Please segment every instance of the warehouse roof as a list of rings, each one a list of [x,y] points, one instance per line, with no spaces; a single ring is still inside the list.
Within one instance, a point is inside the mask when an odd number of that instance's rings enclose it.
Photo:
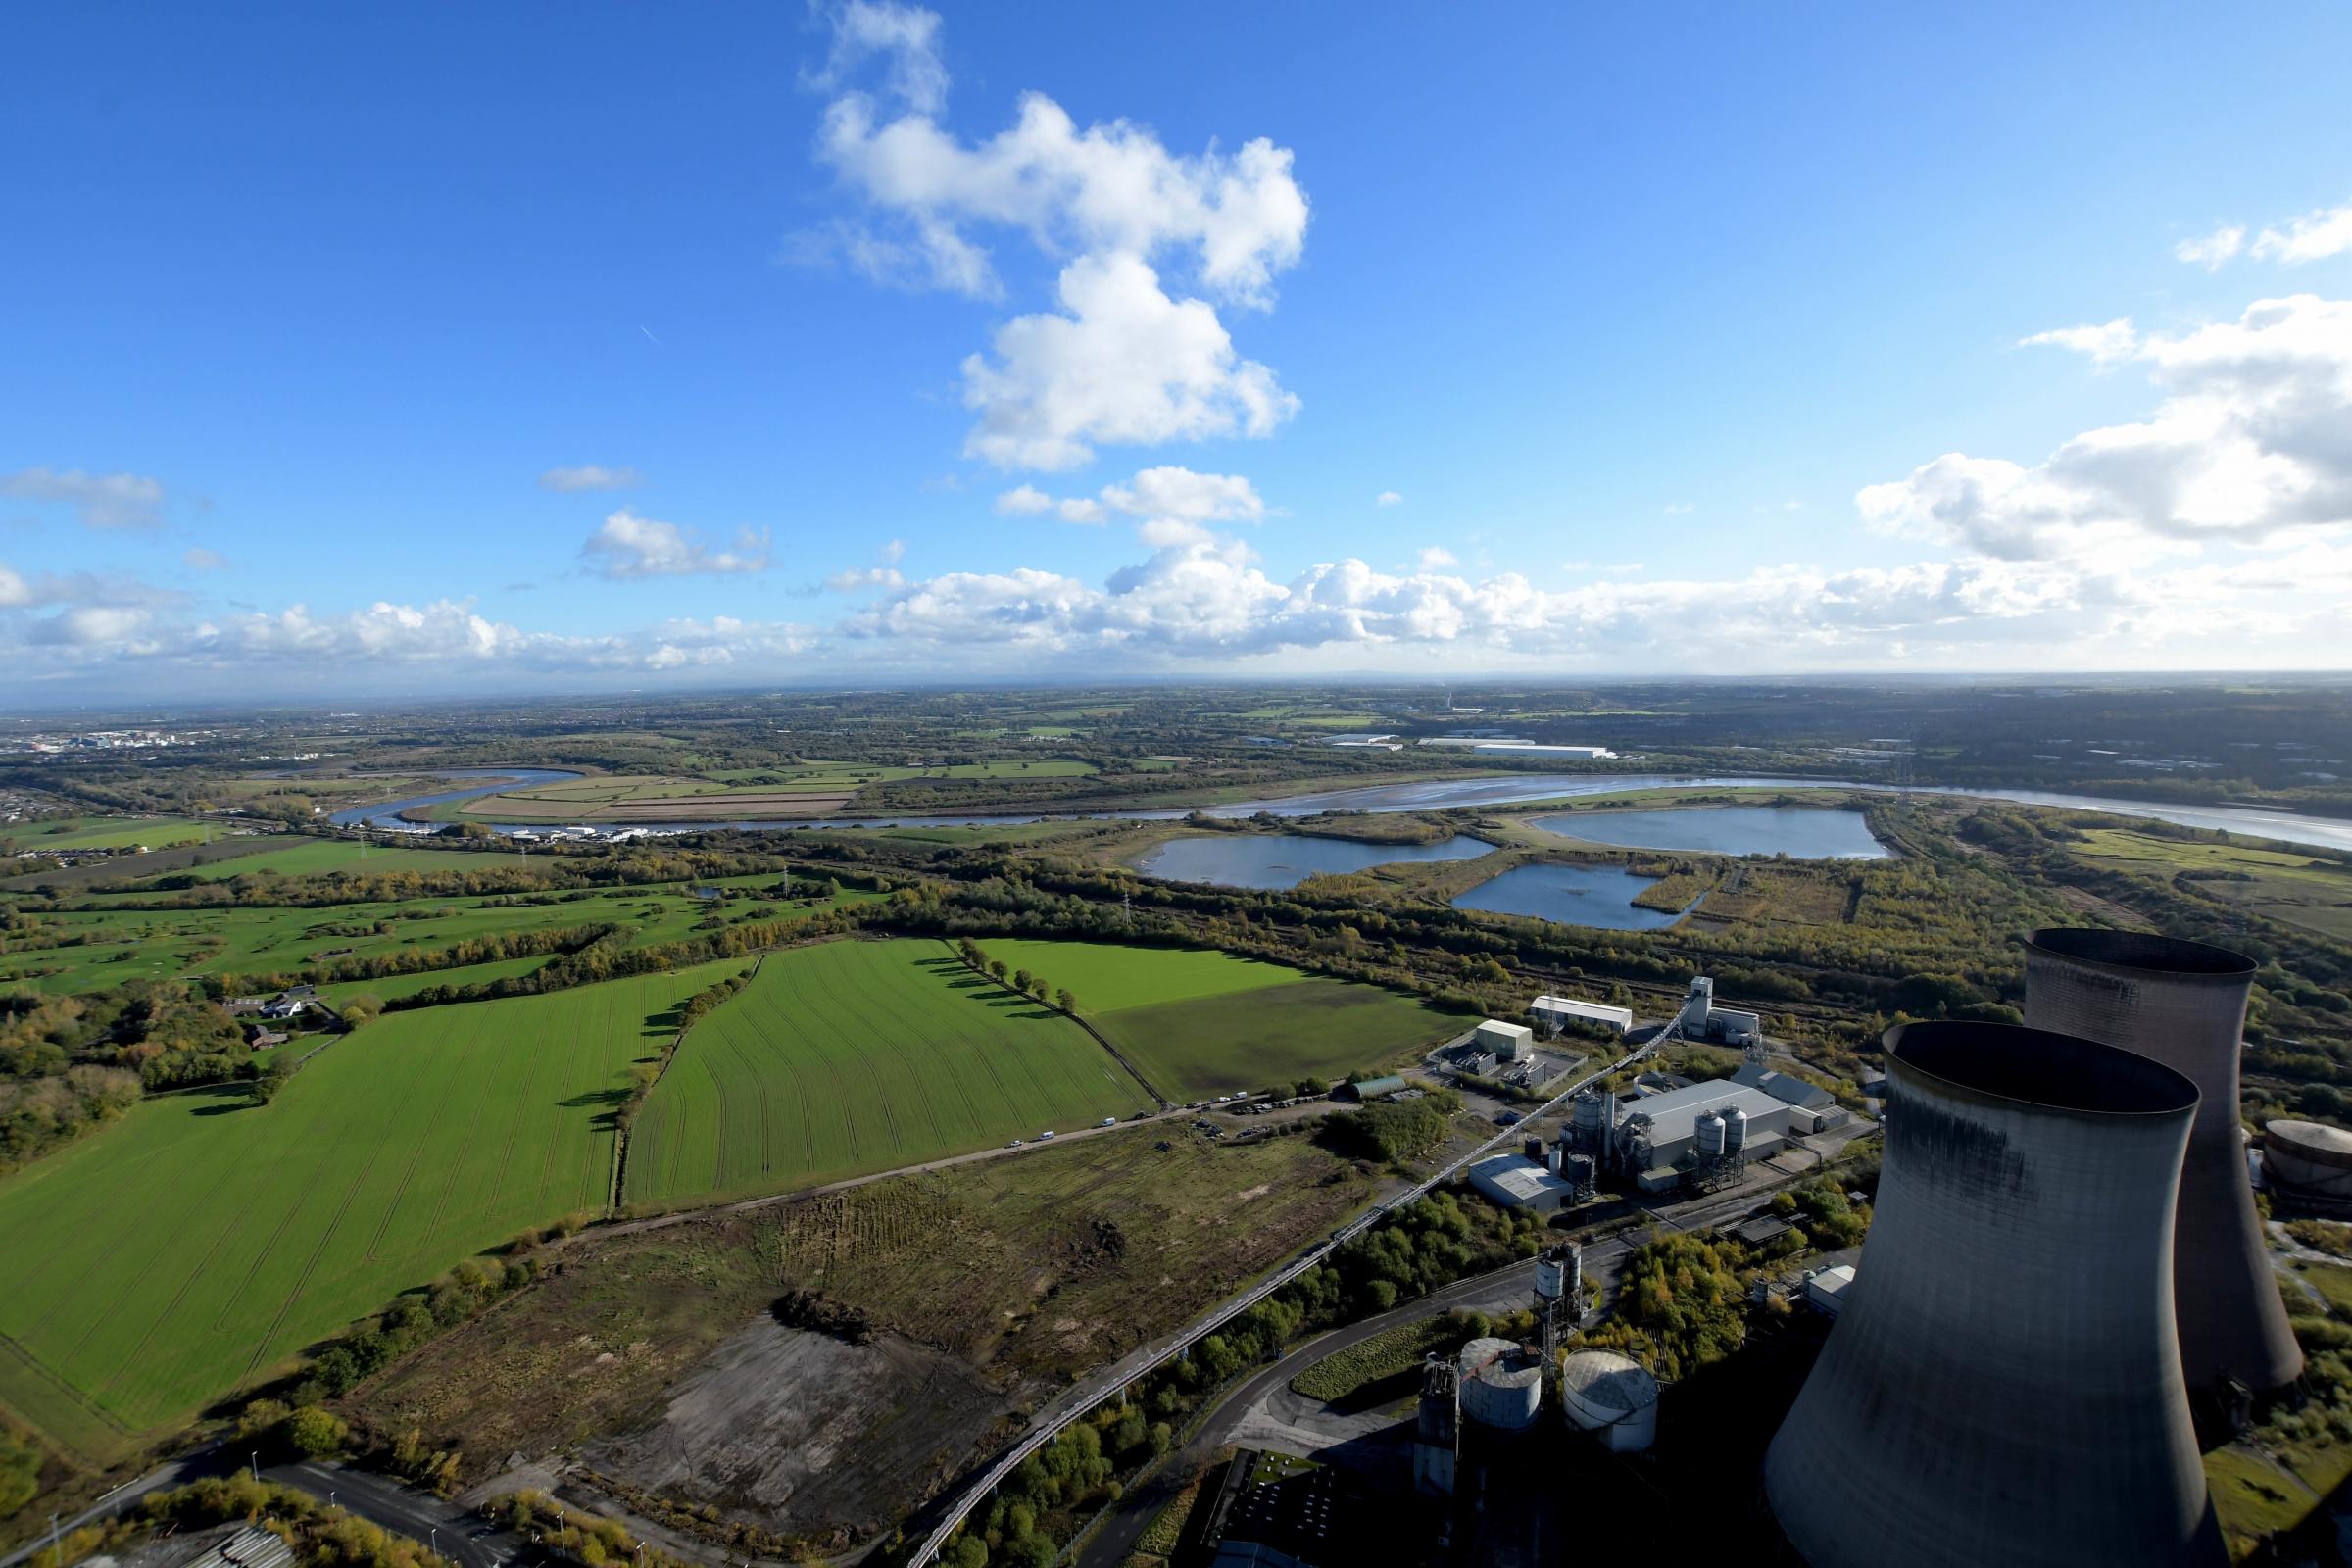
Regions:
[[[1732,1076],[1732,1081],[1743,1086],[1760,1089],[1785,1102],[1807,1108],[1818,1108],[1829,1103],[1833,1098],[1827,1090],[1791,1075],[1751,1062],[1742,1064]]]
[[[1632,1102],[1621,1102],[1622,1112],[1645,1115],[1652,1121],[1651,1142],[1660,1145],[1693,1138],[1696,1119],[1705,1112],[1737,1106],[1744,1111],[1752,1124],[1768,1116],[1774,1118],[1771,1127],[1776,1131],[1786,1130],[1787,1103],[1763,1090],[1721,1080],[1702,1082]]]
[[[1370,1101],[1399,1092],[1407,1087],[1406,1079],[1396,1075],[1387,1075],[1362,1080],[1348,1086],[1359,1101]]]
[[[1543,1165],[1516,1153],[1504,1153],[1492,1156],[1469,1167],[1468,1173],[1475,1184],[1494,1189],[1506,1201],[1523,1204],[1535,1202],[1555,1192],[1564,1196],[1571,1190],[1571,1184]]]

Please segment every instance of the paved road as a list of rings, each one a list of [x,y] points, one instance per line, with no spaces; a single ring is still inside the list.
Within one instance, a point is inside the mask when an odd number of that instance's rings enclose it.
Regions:
[[[461,1505],[373,1473],[313,1460],[262,1468],[263,1479],[296,1488],[322,1501],[329,1501],[387,1530],[423,1543],[463,1568],[501,1568],[528,1551],[528,1544]]]
[[[314,1461],[261,1467],[262,1479],[298,1489],[322,1502],[330,1502],[382,1528],[438,1548],[440,1553],[463,1568],[502,1568],[526,1550],[527,1544],[490,1524],[473,1511],[376,1474]],[[112,1491],[90,1508],[59,1525],[62,1534],[126,1510],[150,1493],[179,1487],[204,1478],[231,1474],[250,1465],[252,1455],[218,1442],[207,1448],[166,1464]],[[0,1568],[13,1568],[49,1544],[47,1533],[0,1560]]]

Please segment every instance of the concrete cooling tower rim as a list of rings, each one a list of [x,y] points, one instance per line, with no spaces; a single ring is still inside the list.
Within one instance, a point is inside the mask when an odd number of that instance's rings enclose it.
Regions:
[[[2257,970],[2255,960],[2233,951],[2199,942],[2152,934],[2094,928],[2049,928],[2036,931],[2026,943],[2030,950],[2070,962],[2089,964],[2121,974],[2161,977],[2170,982],[2235,984],[2246,982]]]
[[[2074,1036],[2020,1026],[1988,1023],[1929,1021],[1898,1025],[1884,1036],[1888,1064],[1932,1083],[1953,1098],[2085,1117],[2106,1118],[2176,1115],[2195,1109],[2201,1097],[2192,1080],[2151,1058]]]

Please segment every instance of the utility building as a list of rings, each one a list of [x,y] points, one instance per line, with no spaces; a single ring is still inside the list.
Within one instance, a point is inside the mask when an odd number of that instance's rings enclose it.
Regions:
[[[1710,977],[1696,976],[1692,981],[1669,1033],[1693,1042],[1716,1042],[1746,1048],[1761,1046],[1763,1040],[1760,1016],[1753,1012],[1715,1006]]]
[[[2141,1054],[2178,1070],[2195,1084],[2202,1098],[2181,1172],[2174,1248],[2175,1303],[2184,1374],[2193,1398],[2208,1415],[2236,1406],[2232,1386],[2261,1396],[2283,1389],[2300,1377],[2305,1362],[2269,1265],[2240,1135],[2239,1062],[2242,1029],[2255,963],[2240,954],[2192,941],[2104,929],[2050,929],[2036,932],[2027,946],[2026,1022]]]
[[[1480,1023],[1474,1033],[1473,1043],[1480,1051],[1491,1054],[1504,1061],[1525,1060],[1533,1054],[1533,1032],[1527,1026],[1490,1019]]]
[[[1798,1132],[1797,1119],[1805,1116],[1804,1132],[1813,1130],[1812,1115],[1762,1090],[1725,1081],[1707,1081],[1644,1098],[1616,1101],[1610,1161],[1647,1191],[1662,1191],[1678,1185],[1707,1162],[1736,1155],[1740,1163],[1772,1153]]]
[[[1824,1349],[1766,1455],[1765,1492],[1788,1541],[1811,1568],[2218,1568],[2227,1560],[2193,1436],[2169,1288],[2174,1207],[2198,1093],[2187,1077],[2150,1058],[2075,1037],[2008,1025],[1930,1022],[1899,1026],[1885,1037],[1890,1106],[1874,1225]]]

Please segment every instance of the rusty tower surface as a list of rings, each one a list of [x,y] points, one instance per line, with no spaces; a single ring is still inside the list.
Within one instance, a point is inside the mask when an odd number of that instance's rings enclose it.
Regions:
[[[2149,1058],[2066,1035],[1994,1024],[1916,1023],[1887,1032],[1888,1112],[1876,1217],[1837,1326],[1766,1456],[1765,1491],[1788,1541],[1814,1568],[2159,1568],[2225,1563],[2190,1423],[2170,1290],[2173,1217],[2180,1161],[2199,1098],[2188,1078]]]
[[[2228,1401],[2231,1382],[2260,1396],[2286,1387],[2300,1377],[2304,1360],[2269,1266],[2239,1130],[2239,1069],[2243,1021],[2255,964],[2242,955],[2197,942],[2096,928],[2037,931],[2027,946],[2026,1024],[2089,1039],[2151,1056],[2190,1078],[2203,1098],[2184,1160],[2175,1225],[2175,1298],[2184,1374],[2192,1399]]]

